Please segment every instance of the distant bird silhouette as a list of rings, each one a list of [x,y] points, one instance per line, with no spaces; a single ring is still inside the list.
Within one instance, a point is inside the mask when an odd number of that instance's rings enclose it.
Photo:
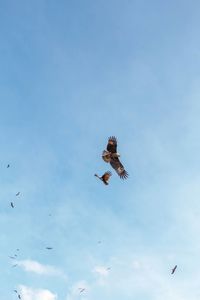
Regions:
[[[11,266],[13,267],[13,268],[19,265],[17,264]]]
[[[175,265],[175,266],[172,270],[171,274],[174,274],[177,268],[177,265]]]
[[[96,174],[93,176],[95,176],[101,180],[101,182],[102,180],[105,185],[106,185],[110,184],[108,182],[110,177],[112,176],[112,173],[108,171],[106,172],[100,177],[100,176]]]
[[[14,291],[17,295],[20,300],[21,298],[21,297],[17,290],[14,290]]]
[[[12,201],[11,203],[10,203],[12,208],[14,208],[14,205]]]
[[[52,250],[54,248],[50,247],[46,247],[47,250]]]
[[[15,194],[17,195],[15,196],[19,196],[20,192],[19,192]]]
[[[7,167],[8,169],[10,166],[10,164],[8,164]]]
[[[86,288],[79,288],[80,293],[81,293],[86,290],[84,289]]]
[[[16,257],[10,256],[8,257],[11,259],[16,259]]]

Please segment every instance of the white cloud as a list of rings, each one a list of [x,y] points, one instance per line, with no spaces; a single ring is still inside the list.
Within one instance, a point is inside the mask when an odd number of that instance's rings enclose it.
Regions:
[[[108,276],[109,272],[109,268],[107,267],[101,266],[97,266],[95,267],[93,272],[97,273],[99,275],[104,277]]]
[[[30,260],[21,260],[23,261],[18,261],[18,266],[22,267],[25,271],[30,272],[32,272],[41,275],[56,276],[60,276],[65,278],[65,279],[67,278],[65,274],[60,270],[52,266],[46,265],[44,265],[36,261]]]
[[[97,278],[96,284],[98,285],[105,286],[107,282],[108,277],[110,269],[110,268],[103,266],[96,266],[93,271],[95,274],[96,272]]]
[[[33,288],[22,285],[20,285],[19,288],[19,292],[23,300],[55,300],[57,299],[57,295],[46,289],[33,289]]]

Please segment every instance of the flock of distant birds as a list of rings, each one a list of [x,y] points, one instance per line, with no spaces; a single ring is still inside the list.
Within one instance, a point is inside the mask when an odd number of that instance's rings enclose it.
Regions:
[[[106,150],[103,151],[102,156],[103,159],[107,164],[108,162],[117,173],[122,180],[127,179],[129,175],[122,164],[119,159],[120,155],[117,151],[117,140],[115,136],[110,136],[112,137],[109,137]],[[109,185],[109,180],[112,175],[111,171],[107,171],[101,176],[100,176],[96,174],[93,176],[95,176],[101,180],[105,185]],[[80,294],[87,290],[85,289],[87,288],[79,287],[78,289],[80,293]],[[171,269],[171,274],[174,274],[177,268],[176,264],[172,270]],[[17,295],[19,299],[22,299],[21,296],[16,289],[14,291]],[[16,259],[18,255],[14,253],[14,256],[9,256],[10,259]],[[13,202],[9,203],[13,209],[15,207]],[[54,248],[50,247],[46,247],[47,250],[51,250]],[[21,194],[18,192],[14,195],[17,197]],[[10,164],[8,164],[6,168],[10,168]],[[15,264],[11,267],[15,267],[19,264]],[[105,270],[110,270],[111,268],[109,267]],[[102,241],[98,241],[99,245]],[[16,249],[17,252],[20,249]],[[48,215],[51,216],[51,214]]]

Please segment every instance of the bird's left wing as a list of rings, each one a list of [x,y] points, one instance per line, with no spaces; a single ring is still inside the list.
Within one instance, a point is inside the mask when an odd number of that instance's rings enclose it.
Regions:
[[[124,167],[118,158],[119,157],[115,157],[111,159],[110,163],[111,165],[115,170],[120,177],[122,179],[126,179],[128,178],[128,174],[127,172],[124,168]]]

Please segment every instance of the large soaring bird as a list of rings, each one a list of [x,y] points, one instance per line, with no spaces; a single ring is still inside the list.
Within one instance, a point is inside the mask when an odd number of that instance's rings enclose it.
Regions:
[[[96,174],[93,176],[95,176],[101,180],[101,182],[102,180],[105,185],[106,185],[110,184],[108,182],[110,177],[112,176],[112,173],[108,171],[104,173],[101,177]]]
[[[112,136],[108,139],[107,150],[107,151],[105,150],[103,151],[102,156],[103,160],[108,163],[110,163],[120,177],[121,179],[125,179],[128,177],[128,173],[127,172],[122,164],[119,159],[120,155],[121,154],[117,153],[117,141],[116,137]]]

